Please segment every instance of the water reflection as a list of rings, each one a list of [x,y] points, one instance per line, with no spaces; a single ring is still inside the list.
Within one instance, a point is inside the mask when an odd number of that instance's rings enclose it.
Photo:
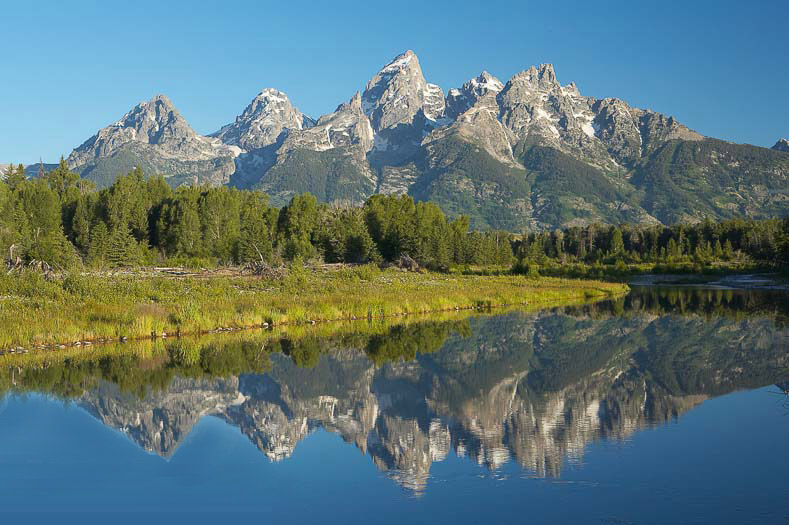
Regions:
[[[636,430],[669,422],[710,397],[737,390],[775,384],[785,390],[789,373],[786,294],[729,290],[672,290],[639,289],[623,300],[529,314],[518,313],[387,327],[323,338],[244,335],[244,339],[159,342],[142,351],[115,352],[97,356],[37,359],[17,356],[0,385],[7,392],[40,392],[75,402],[108,426],[122,431],[143,449],[166,458],[172,456],[202,416],[213,415],[239,428],[260,451],[273,461],[288,459],[307,435],[322,427],[358,448],[394,481],[417,494],[424,491],[433,464],[453,453],[492,470],[514,461],[535,476],[559,477],[564,461],[580,461],[589,442],[603,439],[626,440]]]

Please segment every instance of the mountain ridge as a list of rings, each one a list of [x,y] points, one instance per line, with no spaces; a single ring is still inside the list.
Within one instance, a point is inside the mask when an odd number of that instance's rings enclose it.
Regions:
[[[783,153],[781,140],[771,149],[729,143],[704,136],[667,115],[633,107],[617,97],[599,99],[582,95],[576,83],[560,84],[552,64],[534,65],[503,82],[486,71],[444,94],[442,88],[427,81],[416,53],[407,50],[383,66],[350,100],[316,121],[299,112],[285,93],[270,87],[261,91],[235,120],[208,136],[197,135],[167,98],[160,95],[140,104],[76,148],[68,158],[69,166],[103,186],[138,163],[146,172],[166,174],[171,184],[220,184],[265,190],[276,205],[285,205],[294,194],[310,190],[322,201],[342,205],[358,204],[374,193],[408,193],[418,199],[436,201],[449,215],[468,214],[474,227],[516,230],[561,227],[592,222],[670,222],[739,216],[789,215],[789,161]]]

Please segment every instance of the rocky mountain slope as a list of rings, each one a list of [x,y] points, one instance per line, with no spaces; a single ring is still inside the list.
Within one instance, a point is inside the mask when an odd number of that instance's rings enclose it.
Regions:
[[[103,185],[110,184],[114,178],[129,171],[138,165],[149,174],[157,173],[166,174],[174,185],[202,183],[225,184],[235,171],[234,159],[241,151],[238,146],[224,144],[218,139],[201,136],[194,131],[173,105],[168,98],[161,94],[148,101],[138,104],[118,121],[100,130],[71,153],[67,160],[69,166],[78,169],[83,176]]]
[[[789,215],[789,156],[784,153],[789,144],[781,141],[772,149],[734,144],[705,137],[666,115],[632,107],[618,98],[596,98],[582,95],[575,83],[561,85],[552,65],[545,64],[522,71],[504,83],[486,71],[445,95],[439,86],[426,82],[418,57],[410,50],[396,57],[369,80],[363,91],[315,122],[298,111],[283,92],[264,89],[234,121],[207,138],[196,134],[165,97],[157,97],[134,108],[118,122],[101,130],[69,156],[69,164],[102,185],[139,163],[147,173],[163,173],[173,184],[196,183],[224,184],[267,191],[276,205],[283,205],[297,192],[312,191],[321,201],[347,205],[358,204],[374,193],[408,193],[421,200],[435,200],[449,215],[468,214],[474,226],[508,229],[549,228],[594,222],[669,222],[740,216],[764,217]]]

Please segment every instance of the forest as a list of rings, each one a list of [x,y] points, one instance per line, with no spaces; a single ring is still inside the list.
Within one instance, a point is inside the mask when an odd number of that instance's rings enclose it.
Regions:
[[[222,187],[183,186],[173,190],[161,176],[146,177],[139,167],[101,191],[68,168],[62,158],[58,168],[28,180],[22,166],[11,168],[0,185],[0,250],[10,267],[42,262],[56,269],[88,268],[93,269],[163,265],[210,267],[262,263],[278,265],[288,262],[318,260],[328,263],[391,263],[406,255],[421,266],[442,272],[456,266],[486,266],[511,267],[517,272],[534,272],[534,268],[571,263],[577,265],[686,264],[704,265],[716,262],[750,261],[779,266],[789,262],[789,218],[761,220],[736,219],[717,223],[708,220],[696,224],[658,225],[592,225],[538,232],[472,231],[465,215],[450,220],[434,202],[417,202],[410,196],[373,195],[360,207],[334,207],[320,203],[309,193],[297,195],[283,208],[272,207],[265,193]]]

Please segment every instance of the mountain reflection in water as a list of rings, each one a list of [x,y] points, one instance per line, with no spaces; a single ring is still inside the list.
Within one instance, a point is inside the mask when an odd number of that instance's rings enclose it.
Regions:
[[[787,299],[786,294],[742,291],[642,288],[621,300],[527,314],[515,312],[457,320],[412,323],[371,332],[324,338],[258,337],[250,334],[225,342],[221,338],[158,342],[144,352],[124,351],[92,358],[74,358],[14,363],[0,379],[0,388],[9,393],[35,392],[72,400],[109,427],[119,429],[142,448],[163,457],[172,456],[202,416],[213,415],[237,427],[271,461],[283,461],[296,452],[300,441],[321,427],[357,447],[394,481],[417,494],[425,490],[432,465],[453,453],[492,470],[513,461],[537,477],[558,477],[565,462],[580,461],[588,444],[601,439],[626,440],[634,431],[669,422],[709,398],[740,389],[754,388],[789,380],[789,356],[787,352]]]

